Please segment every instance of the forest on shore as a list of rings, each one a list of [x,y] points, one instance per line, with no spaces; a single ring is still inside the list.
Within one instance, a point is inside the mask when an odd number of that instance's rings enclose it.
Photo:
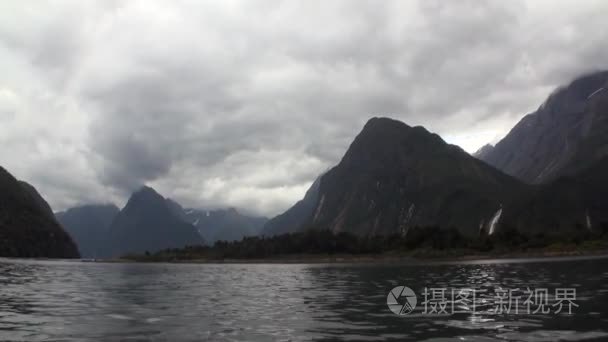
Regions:
[[[126,255],[121,259],[149,262],[209,260],[286,259],[296,256],[380,256],[385,255],[426,258],[475,255],[497,255],[532,252],[560,253],[608,250],[608,223],[603,223],[595,231],[590,231],[581,226],[574,227],[571,231],[552,234],[538,233],[531,235],[524,234],[515,229],[504,229],[492,235],[483,235],[473,238],[463,236],[457,229],[441,229],[436,226],[411,228],[406,235],[372,236],[367,237],[345,232],[335,234],[328,230],[311,230],[268,237],[246,237],[238,241],[218,241],[211,246],[204,245],[165,249],[158,252]]]

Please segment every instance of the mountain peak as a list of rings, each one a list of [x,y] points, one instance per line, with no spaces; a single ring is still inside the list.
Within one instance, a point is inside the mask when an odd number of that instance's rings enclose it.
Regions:
[[[323,176],[313,209],[305,225],[328,228],[335,232],[346,230],[364,235],[405,233],[409,227],[427,225],[456,226],[468,235],[478,234],[480,222],[492,217],[503,200],[520,187],[520,183],[469,155],[460,148],[448,144],[437,135],[419,126],[411,127],[401,121],[385,118],[373,118],[365,126],[353,142],[339,164]]]
[[[159,195],[157,191],[151,187],[144,185],[143,186],[138,189],[138,190],[133,193],[135,194],[144,194]]]
[[[157,210],[167,210],[168,206],[165,198],[152,188],[147,186],[144,186],[132,194],[127,203],[124,210],[128,211],[133,210],[137,210],[137,208],[149,208],[153,207]]]
[[[392,165],[396,159],[412,159],[416,156],[421,157],[428,156],[438,149],[445,149],[450,148],[439,136],[428,131],[423,127],[420,126],[412,127],[400,121],[388,118],[373,118],[368,121],[352,143],[343,158],[340,164],[347,165],[355,165],[365,168],[373,168],[383,165]]]
[[[367,121],[363,128],[363,131],[371,129],[376,129],[390,127],[410,128],[411,127],[401,121],[397,120],[387,117],[373,117]]]
[[[165,201],[165,198],[161,195],[154,189],[148,186],[142,186],[141,188],[132,194],[131,199],[153,199]]]
[[[151,187],[144,186],[132,195],[124,209],[117,215],[109,229],[109,238],[112,246],[109,254],[114,256],[129,253],[142,253],[146,251],[155,251],[167,248],[174,248],[201,244],[203,241],[192,225],[184,221],[175,208],[176,202],[168,201]]]

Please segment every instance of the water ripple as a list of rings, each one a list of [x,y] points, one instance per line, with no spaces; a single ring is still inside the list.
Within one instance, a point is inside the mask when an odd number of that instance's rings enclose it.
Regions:
[[[603,340],[608,338],[606,306],[608,302],[608,259],[578,260],[544,263],[507,263],[493,262],[414,265],[383,264],[347,265],[276,265],[251,264],[193,265],[163,264],[108,264],[53,261],[33,261],[0,259],[0,340],[17,341],[180,340],[249,341],[371,341],[375,340],[414,341],[561,341]],[[573,315],[509,315],[493,313],[491,303],[479,303],[474,306],[460,306],[477,312],[451,315],[425,315],[421,304],[409,316],[396,316],[386,307],[386,297],[390,289],[398,285],[409,286],[420,296],[424,287],[475,288],[481,294],[493,296],[498,288],[537,288],[576,287],[579,295],[577,312]]]

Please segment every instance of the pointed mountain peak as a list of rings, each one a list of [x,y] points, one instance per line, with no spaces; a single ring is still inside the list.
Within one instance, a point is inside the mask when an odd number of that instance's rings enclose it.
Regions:
[[[489,144],[486,144],[480,148],[475,152],[471,155],[479,159],[483,160],[485,156],[489,154],[494,148],[494,146],[493,145],[488,143]]]
[[[111,249],[109,254],[116,256],[132,253],[142,253],[146,251],[155,251],[167,248],[179,248],[189,245],[197,245],[203,242],[199,234],[192,225],[184,219],[185,215],[176,202],[167,200],[160,194],[150,187],[144,186],[133,194],[125,207],[114,219],[109,229]]]
[[[406,128],[410,128],[410,126],[400,121],[387,117],[373,117],[367,121],[367,122],[364,126],[363,131],[373,129],[380,129],[389,127]]]
[[[165,198],[152,188],[147,186],[144,186],[132,194],[125,207],[125,210],[129,210],[138,207],[145,207],[149,208],[153,206],[157,208],[163,207],[168,208]]]
[[[367,123],[351,144],[341,162],[347,165],[357,165],[367,168],[373,168],[382,165],[392,165],[395,159],[407,158],[417,156],[425,158],[431,156],[434,151],[453,149],[437,135],[420,126],[412,127],[400,121],[388,118],[372,118]]]
[[[165,198],[154,189],[148,186],[142,186],[141,188],[132,194],[131,199],[153,199],[161,201],[165,201]]]
[[[133,194],[149,194],[154,195],[154,194],[158,195],[158,192],[152,188],[148,186],[145,185],[140,188]]]
[[[437,134],[430,132],[423,126],[411,126],[401,121],[386,117],[372,117],[365,125],[357,138],[366,137],[387,141],[391,141],[408,136],[417,137],[418,139],[423,138],[429,138],[434,141],[444,143],[442,139]]]

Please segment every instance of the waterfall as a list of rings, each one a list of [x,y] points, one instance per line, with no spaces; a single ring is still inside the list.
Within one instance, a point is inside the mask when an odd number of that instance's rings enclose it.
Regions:
[[[496,225],[497,225],[499,221],[502,214],[502,205],[497,212],[494,215],[490,221],[489,226],[489,233],[487,234],[491,235],[494,233]]]
[[[313,222],[316,222],[323,206],[325,198],[325,194],[323,194],[321,198],[318,206],[315,213],[313,220]]]
[[[586,225],[588,230],[591,231],[592,231],[592,225],[590,215],[589,217],[589,213],[587,210],[586,215]]]

